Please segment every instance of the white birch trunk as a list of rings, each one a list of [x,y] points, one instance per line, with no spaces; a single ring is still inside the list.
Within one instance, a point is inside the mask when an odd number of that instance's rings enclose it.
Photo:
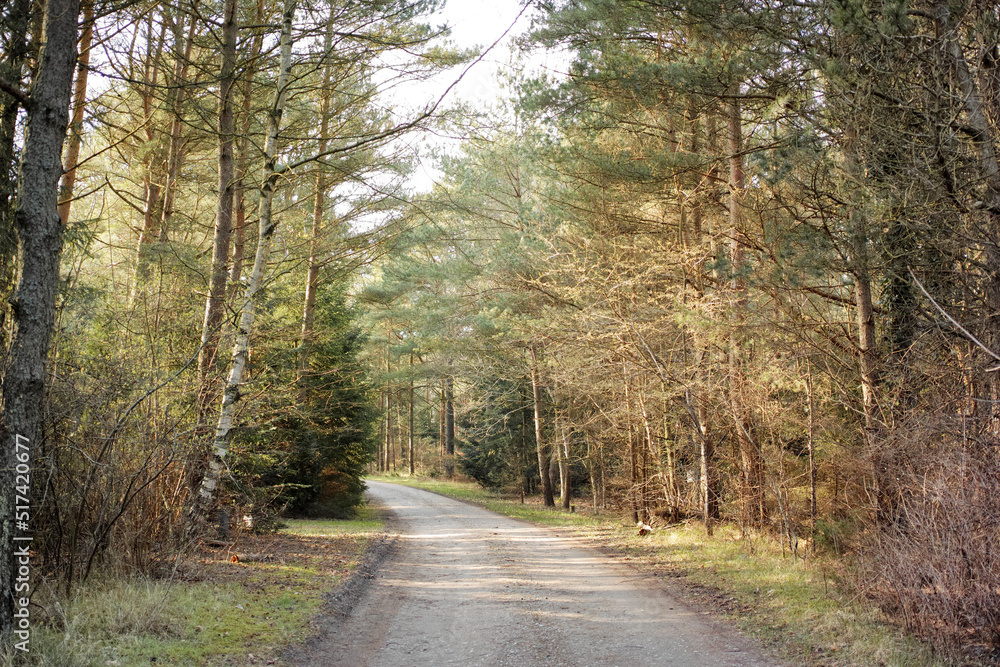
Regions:
[[[272,216],[272,203],[277,181],[282,171],[275,167],[278,134],[283,113],[291,63],[292,23],[296,5],[295,0],[285,0],[281,36],[281,56],[274,102],[269,114],[267,135],[264,149],[265,161],[259,203],[259,238],[252,271],[245,293],[230,364],[230,369],[223,395],[220,413],[208,468],[189,512],[187,531],[188,536],[194,536],[205,523],[208,511],[215,499],[217,489],[225,469],[236,405],[240,397],[240,389],[248,359],[250,337],[254,329],[256,295],[259,290],[270,254],[272,238],[277,225]]]

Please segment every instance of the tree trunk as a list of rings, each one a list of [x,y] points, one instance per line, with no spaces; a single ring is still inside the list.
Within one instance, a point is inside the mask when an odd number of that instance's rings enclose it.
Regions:
[[[185,153],[183,142],[182,109],[187,89],[187,75],[197,23],[196,19],[192,16],[186,40],[183,33],[183,28],[180,18],[174,18],[175,61],[168,106],[173,114],[170,130],[163,200],[163,208],[158,233],[158,240],[166,241],[171,230],[178,176],[183,165]],[[145,267],[136,272],[145,275]]]
[[[548,457],[544,441],[544,435],[541,393],[536,345],[532,344],[529,346],[531,363],[531,379],[533,398],[535,436],[536,440],[536,447],[539,469],[539,474],[542,486],[544,505],[548,507],[555,507],[552,484],[549,476],[547,462]]]
[[[6,350],[10,325],[9,298],[13,289],[17,239],[14,227],[14,208],[12,204],[16,196],[16,179],[12,177],[16,167],[15,144],[18,132],[17,121],[22,102],[6,92],[0,92],[0,345]],[[31,0],[14,0],[6,11],[4,28],[8,37],[8,48],[0,62],[0,78],[14,86],[21,86],[28,59],[29,49],[27,39],[31,14]]]
[[[80,0],[47,0],[43,25],[44,42],[37,74],[26,97],[26,118],[23,148],[18,176],[18,189],[14,220],[18,241],[19,278],[12,302],[13,328],[10,347],[3,373],[3,409],[0,415],[0,436],[4,440],[2,473],[0,477],[0,515],[3,519],[0,534],[0,635],[14,630],[15,548],[29,546],[24,534],[30,528],[14,524],[15,508],[20,503],[15,495],[14,472],[19,464],[29,467],[42,435],[42,421],[46,382],[45,366],[53,324],[63,229],[58,212],[58,186],[62,171],[61,157],[68,126],[71,89],[77,53],[77,22],[80,9]]]
[[[455,438],[456,440],[455,427],[454,396],[454,379],[449,375],[445,380],[445,452],[447,456],[455,456]]]
[[[699,455],[701,482],[701,491],[703,499],[703,520],[705,524],[707,534],[712,535],[714,522],[720,519],[718,490],[715,460],[715,445],[712,434],[707,429],[708,412],[703,400],[698,407],[700,424],[699,429]]]
[[[149,150],[144,179],[144,201],[143,224],[137,245],[136,262],[136,271],[132,294],[132,298],[137,297],[139,288],[145,281],[148,258],[153,241],[159,236],[159,224],[162,218],[161,186],[159,180],[163,166],[163,156],[160,150]],[[166,34],[166,21],[164,21],[158,39],[153,39],[152,15],[150,13],[146,30],[147,52],[144,58],[142,100],[143,120],[147,145],[152,146],[156,135],[153,116],[153,91],[159,86],[159,70],[162,58],[162,49]]]
[[[956,37],[957,28],[951,25],[951,4],[940,0],[933,5],[936,32],[939,36],[951,61],[949,68],[960,88],[968,125],[977,152],[981,179],[986,189],[983,206],[989,218],[993,235],[982,240],[983,262],[987,275],[983,291],[986,303],[983,341],[995,353],[1000,347],[1000,251],[995,240],[995,230],[1000,227],[1000,157],[997,152],[1000,130],[990,119],[991,112],[997,112],[1000,102],[995,96],[1000,92],[995,80],[987,83],[994,88],[992,96],[985,96],[970,68],[963,49]],[[995,373],[990,373],[987,382],[991,389],[987,400],[995,402],[1000,400],[1000,380]],[[992,422],[993,436],[1000,435],[1000,426],[994,418]],[[996,68],[996,60],[991,55],[992,65]]]
[[[527,413],[530,408],[524,387],[519,382],[518,392],[520,403],[521,428],[520,429],[521,439],[521,450],[522,456],[518,457],[522,460],[522,503],[524,499],[524,496],[532,493],[532,476],[530,473],[530,459],[528,443],[527,439],[528,435]]]
[[[79,50],[76,79],[73,98],[73,113],[69,128],[69,141],[63,162],[64,172],[60,183],[58,211],[62,225],[68,224],[73,197],[82,136],[84,114],[86,105],[87,85],[94,24],[94,11],[93,0],[86,0],[81,6],[83,14],[83,25],[79,43]]]
[[[301,386],[309,370],[310,350],[314,329],[316,292],[319,280],[321,241],[328,185],[328,177],[323,165],[317,164],[316,172],[309,259],[306,274],[305,293],[302,326],[299,349],[299,381]],[[332,72],[331,52],[335,22],[329,21],[324,40],[324,60],[323,81],[321,90],[320,129],[318,151],[321,155],[327,151],[330,120],[330,104]]]
[[[225,308],[229,253],[231,240],[234,193],[234,114],[232,104],[238,28],[236,0],[226,0],[222,27],[221,72],[218,115],[218,190],[219,194],[214,235],[209,291],[206,301],[199,354],[200,400],[203,413],[213,399],[212,383],[215,360]]]
[[[408,424],[408,472],[412,477],[415,473],[414,423],[415,403],[414,383],[411,377],[409,391]],[[412,358],[411,360],[411,368],[412,366]]]
[[[729,202],[730,224],[730,247],[733,276],[731,283],[734,302],[731,325],[730,356],[730,398],[740,458],[743,482],[742,499],[744,508],[743,519],[746,524],[758,528],[765,524],[767,516],[764,492],[764,470],[763,461],[754,438],[752,420],[745,392],[746,378],[742,351],[745,340],[744,328],[746,317],[746,288],[743,276],[745,248],[743,240],[742,200],[745,188],[741,109],[735,96],[727,105],[730,175],[730,198]]]
[[[242,114],[242,127],[238,143],[234,191],[234,216],[232,254],[229,279],[228,281],[231,297],[239,292],[244,259],[246,222],[245,179],[247,168],[249,140],[252,118],[253,77],[247,71],[243,91]],[[255,62],[260,55],[263,38],[261,30],[257,28],[251,41],[250,57]],[[262,26],[264,19],[264,7],[263,0],[257,0],[256,26]]]
[[[393,428],[392,415],[392,393],[388,386],[385,388],[385,410],[384,431],[383,452],[383,470],[388,473],[391,469],[392,445],[392,432]]]
[[[455,464],[454,460],[455,450],[455,424],[454,401],[454,383],[453,379],[450,375],[444,379],[444,434],[445,456],[445,468],[446,476],[450,479],[453,477]]]
[[[640,486],[638,464],[638,456],[632,424],[632,412],[630,382],[627,370],[627,362],[622,358],[625,406],[626,434],[628,444],[630,476],[631,486],[629,492],[630,504],[632,511],[632,519],[635,523],[640,520],[641,503],[639,499],[640,491]]]
[[[443,458],[445,454],[446,446],[446,427],[445,429],[446,416],[445,381],[442,377],[439,392],[439,417],[438,421],[439,431],[439,455]]]
[[[587,450],[588,470],[590,485],[592,496],[592,510],[595,515],[599,512],[597,477],[596,473],[597,465],[592,439],[586,429],[583,434],[586,439]]]
[[[656,466],[656,473],[654,476],[658,478],[660,482],[660,486],[664,496],[664,502],[671,503],[672,496],[668,488],[667,482],[668,476],[662,464],[660,453],[658,448],[650,419],[650,415],[646,407],[644,394],[640,394],[640,408],[644,425],[646,448],[650,464]]]
[[[813,547],[815,551],[815,544],[817,513],[817,475],[815,455],[815,424],[814,403],[813,382],[811,365],[807,358],[806,379],[808,419],[808,445],[810,492],[810,514],[813,537]]]
[[[558,425],[558,430],[560,434],[560,439],[557,444],[560,491],[560,500],[561,504],[564,509],[569,509],[571,503],[570,490],[571,482],[569,462],[569,439],[567,435],[564,423],[560,421]]]
[[[270,254],[271,242],[278,223],[272,217],[272,203],[280,172],[276,169],[277,145],[291,66],[292,25],[295,9],[295,0],[285,0],[280,43],[280,62],[273,103],[270,109],[264,151],[265,162],[262,177],[258,208],[259,234],[254,263],[244,296],[230,366],[230,371],[223,394],[222,403],[208,469],[192,504],[186,532],[189,537],[201,531],[216,496],[216,490],[221,480],[229,447],[236,405],[241,395],[240,390],[249,354],[249,343],[255,320],[255,303]]]
[[[391,339],[391,331],[387,330],[387,335],[385,349],[385,364],[386,382],[384,391],[385,397],[384,407],[385,411],[383,449],[383,467],[384,471],[389,472],[391,459],[392,445],[392,391],[389,384],[389,380],[391,373],[391,363],[389,342]]]

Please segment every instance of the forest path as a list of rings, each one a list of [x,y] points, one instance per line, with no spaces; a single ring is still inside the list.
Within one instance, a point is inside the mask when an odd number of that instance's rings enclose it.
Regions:
[[[451,665],[528,666],[591,666],[752,667],[781,664],[765,656],[750,640],[670,596],[655,580],[610,561],[608,557],[574,539],[429,492],[391,484],[368,482],[370,498],[392,511],[400,534],[395,554],[376,571],[374,581],[347,617],[320,622],[321,634],[288,656],[297,666],[400,667]]]

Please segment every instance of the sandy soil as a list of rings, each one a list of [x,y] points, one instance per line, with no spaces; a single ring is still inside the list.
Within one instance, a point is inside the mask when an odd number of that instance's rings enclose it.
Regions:
[[[550,666],[605,666],[635,667],[643,665],[760,667],[781,664],[736,631],[688,607],[653,580],[613,561],[580,541],[429,492],[390,484],[369,482],[371,499],[391,510],[398,539],[381,547],[378,557],[359,572],[350,593],[343,594],[316,626],[318,635],[285,655],[290,664],[302,667],[336,666],[409,667],[429,665]]]

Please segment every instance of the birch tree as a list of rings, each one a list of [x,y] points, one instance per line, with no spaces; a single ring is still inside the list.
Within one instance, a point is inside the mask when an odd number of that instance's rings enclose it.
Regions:
[[[266,137],[263,152],[264,161],[258,205],[258,240],[254,261],[248,283],[242,298],[239,321],[214,438],[208,468],[201,482],[188,515],[187,533],[192,536],[203,526],[225,470],[233,425],[249,354],[250,340],[254,327],[256,299],[265,276],[272,241],[278,222],[273,216],[273,200],[278,181],[281,177],[283,169],[277,165],[279,132],[284,111],[292,60],[292,31],[296,4],[295,0],[284,0],[280,38],[280,57],[273,101],[268,114]]]

